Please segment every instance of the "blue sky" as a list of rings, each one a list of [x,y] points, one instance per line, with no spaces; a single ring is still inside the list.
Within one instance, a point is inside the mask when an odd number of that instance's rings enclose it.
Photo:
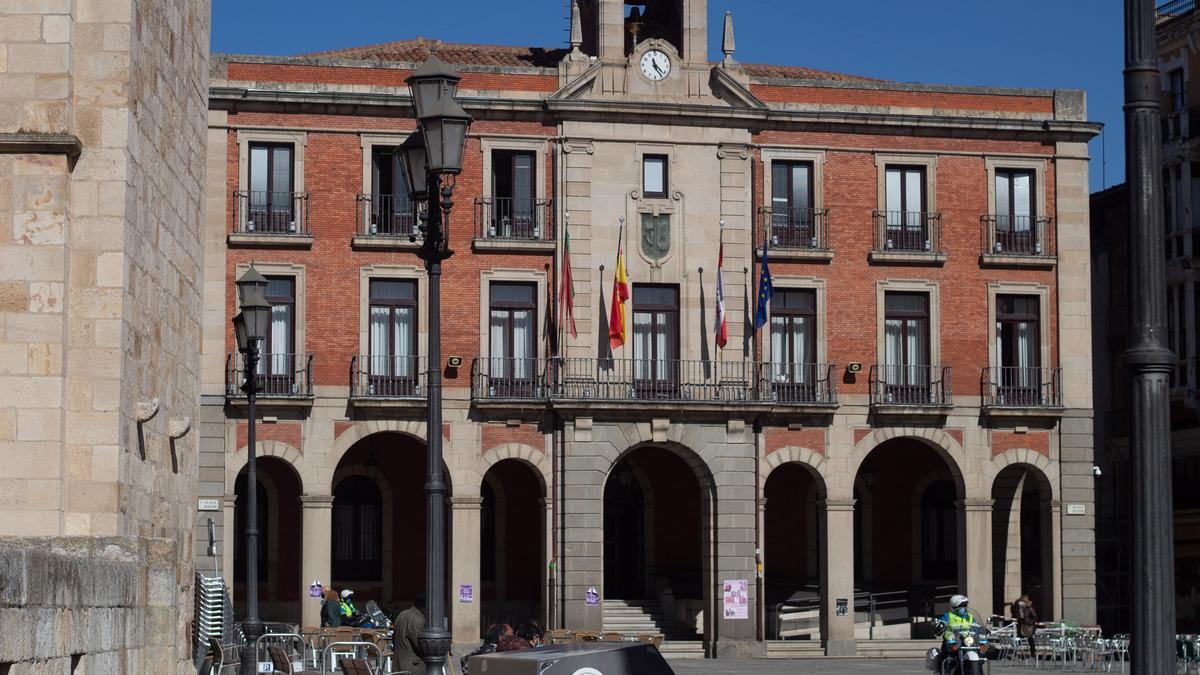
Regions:
[[[889,0],[709,0],[710,56],[719,58],[721,20],[726,9],[734,13],[739,61],[796,65],[902,81],[1042,88],[1081,88],[1088,92],[1089,118],[1106,124],[1105,134],[1091,143],[1093,192],[1124,180],[1122,88],[1123,46],[1123,7],[1116,0],[922,0],[918,2]],[[563,46],[567,38],[569,0],[444,0],[440,2],[343,0],[213,0],[213,51],[285,55],[425,36],[449,41],[541,46]]]

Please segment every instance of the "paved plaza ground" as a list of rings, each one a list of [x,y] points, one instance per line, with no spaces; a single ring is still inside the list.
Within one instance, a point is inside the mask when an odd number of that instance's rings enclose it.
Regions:
[[[676,675],[703,675],[720,673],[728,675],[772,675],[813,674],[824,675],[879,674],[916,675],[930,673],[925,669],[923,660],[903,659],[820,659],[787,660],[781,659],[681,659],[669,661]],[[1046,670],[995,665],[991,670],[992,675],[1029,675],[1046,672]]]

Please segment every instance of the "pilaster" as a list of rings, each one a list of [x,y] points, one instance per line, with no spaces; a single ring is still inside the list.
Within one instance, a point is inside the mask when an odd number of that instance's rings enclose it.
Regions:
[[[854,603],[854,523],[855,499],[838,498],[821,500],[819,507],[823,515],[824,525],[821,530],[822,546],[825,556],[821,566],[821,620],[822,634],[827,656],[852,656],[856,654]],[[846,602],[846,614],[838,615],[838,599]]]
[[[333,495],[309,495],[305,494],[299,498],[302,510],[302,563],[301,580],[302,586],[306,587],[315,581],[320,581],[325,584],[331,584],[331,540]],[[320,615],[321,603],[314,599],[306,598],[302,600],[301,623],[306,627],[320,626]]]
[[[452,497],[450,501],[451,532],[453,536],[449,589],[453,644],[475,646],[480,641],[480,579],[479,574],[481,554],[480,544],[482,497]],[[460,602],[458,591],[461,584],[469,584],[473,590],[472,603]]]

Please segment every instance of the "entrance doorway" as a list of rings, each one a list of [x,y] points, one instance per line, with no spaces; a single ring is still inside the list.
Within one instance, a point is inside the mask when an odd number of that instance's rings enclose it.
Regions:
[[[270,456],[256,458],[257,473],[258,589],[260,617],[265,620],[294,621],[299,617],[302,586],[300,577],[301,523],[300,497],[302,489],[299,477],[286,461]],[[247,590],[246,521],[247,471],[243,467],[235,482],[234,588],[233,593],[237,606],[235,610],[238,616],[243,616]]]
[[[542,591],[545,587],[545,522],[544,489],[540,476],[528,465],[516,459],[506,459],[495,464],[486,472],[481,487],[482,497],[480,561],[481,631],[492,623],[503,622],[515,626],[528,619],[544,619]]]

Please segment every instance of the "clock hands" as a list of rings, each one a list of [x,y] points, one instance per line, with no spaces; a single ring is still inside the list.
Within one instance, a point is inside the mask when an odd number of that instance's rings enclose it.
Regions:
[[[661,75],[665,75],[665,71],[661,68],[656,60],[652,60],[651,62],[655,70]]]

